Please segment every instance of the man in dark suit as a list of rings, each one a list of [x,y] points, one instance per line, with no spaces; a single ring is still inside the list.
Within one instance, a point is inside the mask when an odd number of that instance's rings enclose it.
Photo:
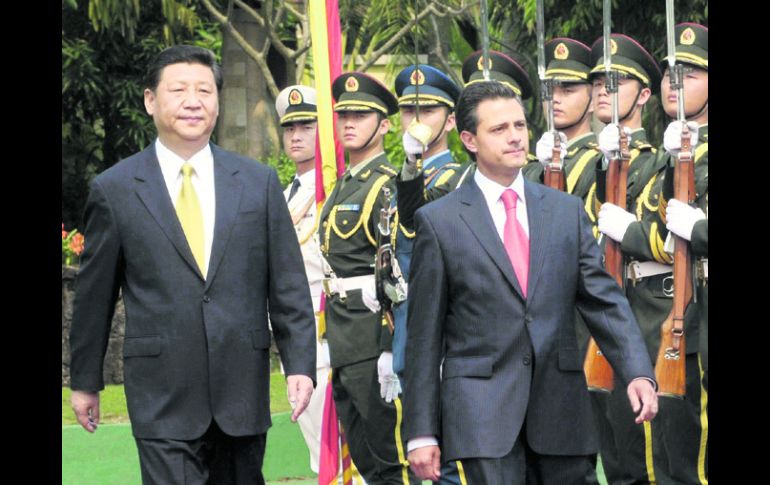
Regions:
[[[208,143],[219,113],[218,96],[222,83],[221,72],[211,51],[191,46],[175,46],[162,51],[148,69],[144,103],[158,130],[158,139],[145,150],[119,162],[93,180],[85,212],[85,249],[78,278],[71,334],[71,369],[72,407],[81,426],[93,433],[99,422],[99,391],[103,389],[102,363],[118,292],[121,288],[127,316],[123,352],[127,404],[140,459],[144,484],[264,483],[261,471],[267,429],[271,425],[269,405],[269,345],[268,311],[285,370],[295,422],[311,397],[315,367],[314,317],[299,246],[275,170]]]
[[[410,464],[420,478],[437,480],[441,461],[458,460],[458,469],[468,484],[584,484],[590,454],[597,452],[598,437],[594,435],[589,396],[576,341],[574,309],[578,309],[626,388],[637,422],[653,419],[657,411],[654,374],[638,327],[619,287],[602,268],[600,253],[580,198],[525,181],[520,173],[528,151],[527,126],[522,105],[513,91],[495,80],[467,86],[458,102],[456,117],[462,141],[479,166],[472,182],[416,212],[417,233],[412,265],[405,376],[405,425]]]

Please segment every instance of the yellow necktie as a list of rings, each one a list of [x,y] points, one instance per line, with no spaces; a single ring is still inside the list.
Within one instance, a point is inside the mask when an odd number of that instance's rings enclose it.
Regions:
[[[182,188],[178,197],[176,207],[176,212],[194,257],[205,279],[206,275],[206,269],[204,266],[205,257],[204,252],[204,238],[202,213],[199,200],[191,181],[191,176],[193,172],[193,168],[189,163],[185,163],[182,167],[183,181]]]

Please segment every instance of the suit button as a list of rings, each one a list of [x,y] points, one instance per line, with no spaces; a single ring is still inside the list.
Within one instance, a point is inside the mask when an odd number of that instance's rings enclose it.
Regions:
[[[526,355],[528,356],[524,356],[523,360],[523,364],[526,366],[530,365],[531,361],[530,356]]]
[[[204,295],[203,300],[206,304],[207,303],[211,301],[211,299],[208,295]]]

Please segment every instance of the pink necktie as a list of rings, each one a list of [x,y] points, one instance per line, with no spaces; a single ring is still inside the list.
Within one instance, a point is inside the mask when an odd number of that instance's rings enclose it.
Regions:
[[[506,189],[501,196],[506,212],[506,219],[504,227],[504,246],[519,282],[525,299],[527,295],[528,272],[529,266],[529,240],[523,228],[516,217],[516,211],[518,196],[512,189]]]

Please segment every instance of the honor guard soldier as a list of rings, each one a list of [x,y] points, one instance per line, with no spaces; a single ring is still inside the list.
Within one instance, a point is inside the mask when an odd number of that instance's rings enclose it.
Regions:
[[[379,238],[378,222],[384,204],[383,189],[394,190],[395,168],[389,163],[383,148],[383,139],[390,126],[388,116],[397,113],[397,100],[389,90],[374,78],[359,72],[342,73],[333,83],[332,90],[337,114],[336,133],[349,157],[349,167],[328,198],[322,210],[318,232],[325,261],[324,278],[326,330],[333,373],[332,378],[334,401],[348,440],[351,457],[368,484],[420,483],[407,466],[404,443],[401,438],[401,407],[399,398],[387,403],[382,396],[379,382],[395,386],[387,392],[398,395],[398,381],[392,369],[392,334],[379,313],[372,313],[365,298],[371,299],[375,292],[374,262]]]
[[[443,185],[447,192],[453,190],[459,180],[463,166],[455,162],[448,146],[448,134],[455,129],[454,106],[460,92],[459,87],[443,72],[429,65],[418,64],[416,69],[414,65],[405,67],[395,79],[395,90],[397,95],[403,133],[402,140],[407,159],[397,180],[399,207],[410,202],[402,202],[402,185],[406,180],[414,183],[404,186],[403,194],[423,198],[424,192]],[[396,253],[401,272],[407,280],[414,232],[406,228],[412,227],[412,220],[403,223],[399,212],[394,229],[396,235]],[[404,364],[403,348],[405,343],[406,301],[394,307],[394,370],[400,374]],[[419,121],[427,136],[424,144],[409,132],[408,128]],[[417,161],[419,157],[422,168],[422,177],[418,177]]]
[[[437,187],[446,192],[453,191],[468,164],[462,165],[455,162],[448,146],[448,134],[455,129],[454,107],[461,90],[450,77],[438,69],[429,65],[419,64],[406,67],[396,76],[395,89],[398,99],[403,135],[402,140],[407,159],[397,180],[398,204],[402,205],[402,192],[422,199],[425,191],[430,191]],[[394,371],[400,375],[404,367],[404,353],[406,341],[407,300],[393,306],[394,328],[393,345]],[[404,278],[408,280],[414,232],[406,228],[413,225],[411,220],[404,224],[397,218],[393,230],[396,235],[395,250],[399,267]],[[440,485],[460,485],[460,479],[455,461],[442,465]],[[418,121],[424,128],[425,144],[411,134],[409,128]],[[422,177],[416,168],[420,157]]]
[[[657,63],[643,46],[627,35],[613,33],[610,40],[612,70],[618,72],[618,101],[619,123],[628,139],[629,158],[626,191],[625,210],[614,204],[603,203],[606,199],[607,170],[599,164],[597,168],[595,189],[590,196],[596,199],[589,202],[597,215],[597,228],[604,236],[620,243],[626,269],[625,291],[635,317],[642,331],[651,361],[655,362],[660,340],[660,326],[672,306],[667,285],[671,280],[671,266],[643,257],[628,247],[628,239],[623,237],[630,223],[643,220],[649,192],[654,180],[657,151],[647,140],[645,131],[641,124],[643,107],[659,86],[662,75]],[[592,396],[601,440],[600,453],[608,483],[670,483],[664,453],[652,435],[658,432],[659,420],[641,425],[625,422],[634,414],[625,400],[625,392],[615,383],[615,389],[609,394],[594,392]],[[600,121],[608,124],[599,134],[599,144],[606,160],[620,151],[620,134],[618,126],[612,124],[612,101],[607,89],[607,79],[603,58],[603,36],[592,45],[592,56],[595,66],[591,72],[595,114]]]
[[[283,132],[283,142],[284,152],[295,163],[296,173],[294,179],[284,192],[300,246],[316,318],[316,389],[305,412],[297,419],[310,454],[310,467],[316,474],[319,470],[319,459],[322,421],[326,387],[330,369],[328,345],[319,331],[318,322],[322,292],[323,273],[319,245],[316,235],[317,221],[315,151],[317,131],[317,117],[316,92],[314,88],[301,85],[294,85],[283,89],[276,98],[275,106]]]
[[[593,112],[592,87],[589,77],[591,69],[591,48],[576,40],[567,38],[555,38],[545,44],[546,79],[554,79],[553,95],[554,127],[562,134],[561,139],[562,147],[561,156],[565,178],[564,190],[583,199],[585,204],[595,180],[595,165],[602,155],[598,145],[596,136],[591,129],[591,117]],[[543,183],[544,167],[551,162],[554,145],[553,134],[545,132],[537,143],[535,152],[541,164],[529,164],[524,167],[523,174],[529,179]],[[592,207],[586,207],[588,212],[592,212]]]
[[[691,136],[690,141],[694,165],[694,202],[692,206],[673,198],[674,165],[681,148],[682,123],[677,120],[678,91],[671,88],[667,59],[663,59],[661,65],[665,71],[661,85],[661,102],[666,115],[673,120],[664,132],[664,144],[654,169],[655,175],[643,192],[642,220],[629,224],[623,239],[622,249],[638,261],[633,261],[637,287],[650,286],[648,299],[652,302],[666,301],[665,308],[650,313],[657,324],[655,354],[660,344],[660,324],[668,315],[673,297],[672,258],[667,242],[669,231],[689,242],[694,278],[694,299],[687,307],[684,324],[685,350],[685,395],[683,400],[667,397],[660,399],[660,414],[654,425],[654,447],[664,453],[667,471],[674,483],[691,484],[707,483],[708,469],[707,450],[708,432],[707,389],[708,261],[708,28],[694,23],[682,23],[675,27],[675,55],[677,64],[683,64],[684,113]],[[664,264],[668,268],[662,289],[659,282],[651,286],[655,276],[645,278],[645,265],[647,261]]]

